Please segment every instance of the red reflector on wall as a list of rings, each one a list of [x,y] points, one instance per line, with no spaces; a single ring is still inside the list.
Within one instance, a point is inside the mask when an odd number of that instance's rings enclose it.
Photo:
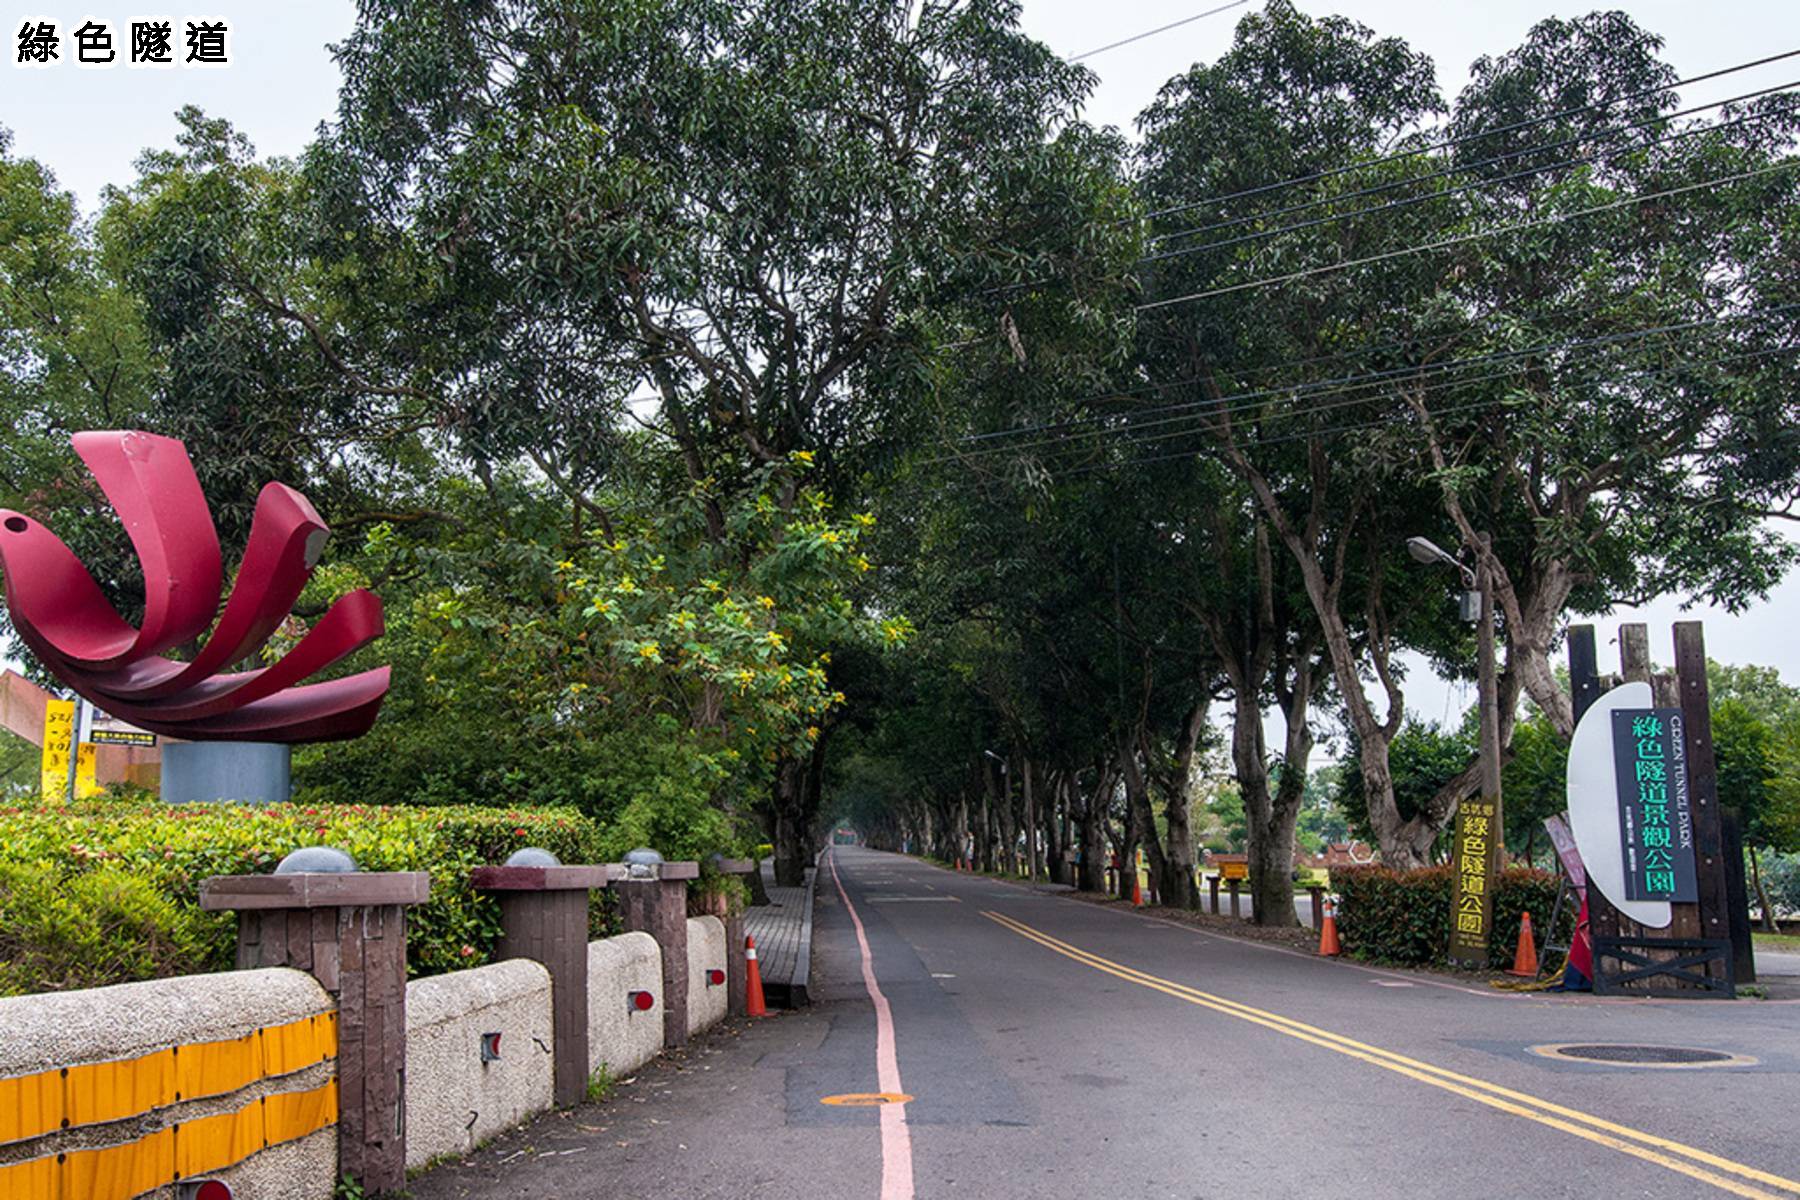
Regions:
[[[707,986],[719,986],[724,984],[726,976],[724,971],[719,969],[709,969],[707,972]]]
[[[639,990],[628,992],[628,1004],[631,1009],[638,1011],[647,1011],[653,1007],[655,1002],[654,997],[651,992]]]

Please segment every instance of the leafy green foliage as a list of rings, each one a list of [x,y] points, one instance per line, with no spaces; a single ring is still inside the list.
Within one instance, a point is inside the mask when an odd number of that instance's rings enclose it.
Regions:
[[[217,922],[179,901],[129,866],[110,864],[83,871],[49,859],[0,861],[0,995],[83,988],[187,973],[216,958]]]
[[[19,871],[1,928],[20,930],[24,942],[4,955],[11,983],[25,990],[119,982],[125,979],[230,969],[235,945],[231,914],[203,914],[197,909],[199,884],[210,875],[269,873],[290,850],[320,843],[345,849],[365,870],[424,870],[432,874],[430,899],[408,911],[408,966],[412,974],[433,974],[486,962],[499,931],[497,905],[468,883],[471,868],[499,863],[522,846],[541,846],[569,863],[611,861],[623,852],[618,835],[609,843],[594,823],[573,810],[289,804],[250,808],[232,805],[169,806],[143,801],[108,799],[55,808],[0,809],[0,864]],[[605,911],[598,898],[592,919],[603,929]]]

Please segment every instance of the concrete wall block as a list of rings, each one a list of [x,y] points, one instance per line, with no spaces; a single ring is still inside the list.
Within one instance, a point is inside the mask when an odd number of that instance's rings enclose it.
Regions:
[[[708,982],[709,971],[726,972],[727,954],[725,926],[716,916],[707,916],[688,918],[688,963],[689,985],[688,1028],[690,1035],[710,1027],[723,1019],[727,1011],[728,988],[724,980],[715,985]]]
[[[615,1077],[630,1073],[657,1056],[663,1048],[664,1022],[661,951],[652,935],[643,932],[631,932],[589,943],[589,1040],[590,1074],[604,1065]],[[647,991],[656,997],[656,1006],[642,1013],[630,1007],[628,996],[631,991]]]
[[[415,980],[406,985],[406,1076],[407,1168],[417,1167],[441,1156],[461,1153],[553,1105],[552,983],[548,970],[532,960],[515,959],[479,968]],[[501,1033],[499,1059],[483,1063],[480,1050],[483,1034]]]

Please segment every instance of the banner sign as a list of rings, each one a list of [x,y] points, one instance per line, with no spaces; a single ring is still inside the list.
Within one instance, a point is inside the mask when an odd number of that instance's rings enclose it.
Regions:
[[[1682,712],[1679,708],[1619,709],[1612,711],[1614,761],[1626,897],[1631,900],[1691,902],[1698,901],[1691,802],[1689,793]]]
[[[1543,824],[1551,839],[1556,852],[1573,888],[1585,899],[1586,871],[1573,835],[1562,815],[1543,819]]]
[[[1450,959],[1461,965],[1484,968],[1488,966],[1488,949],[1492,918],[1492,865],[1502,832],[1495,826],[1498,804],[1491,798],[1465,799],[1458,807],[1452,858],[1457,873],[1450,942]]]

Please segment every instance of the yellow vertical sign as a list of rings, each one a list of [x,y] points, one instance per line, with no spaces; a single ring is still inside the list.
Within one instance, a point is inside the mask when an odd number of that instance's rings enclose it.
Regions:
[[[102,790],[97,781],[97,745],[91,742],[82,742],[77,745],[75,764],[75,795],[77,799],[84,799],[96,795]]]
[[[75,716],[76,704],[72,701],[50,700],[46,707],[40,774],[40,787],[42,799],[47,803],[63,799],[67,794],[72,755],[74,750]]]

